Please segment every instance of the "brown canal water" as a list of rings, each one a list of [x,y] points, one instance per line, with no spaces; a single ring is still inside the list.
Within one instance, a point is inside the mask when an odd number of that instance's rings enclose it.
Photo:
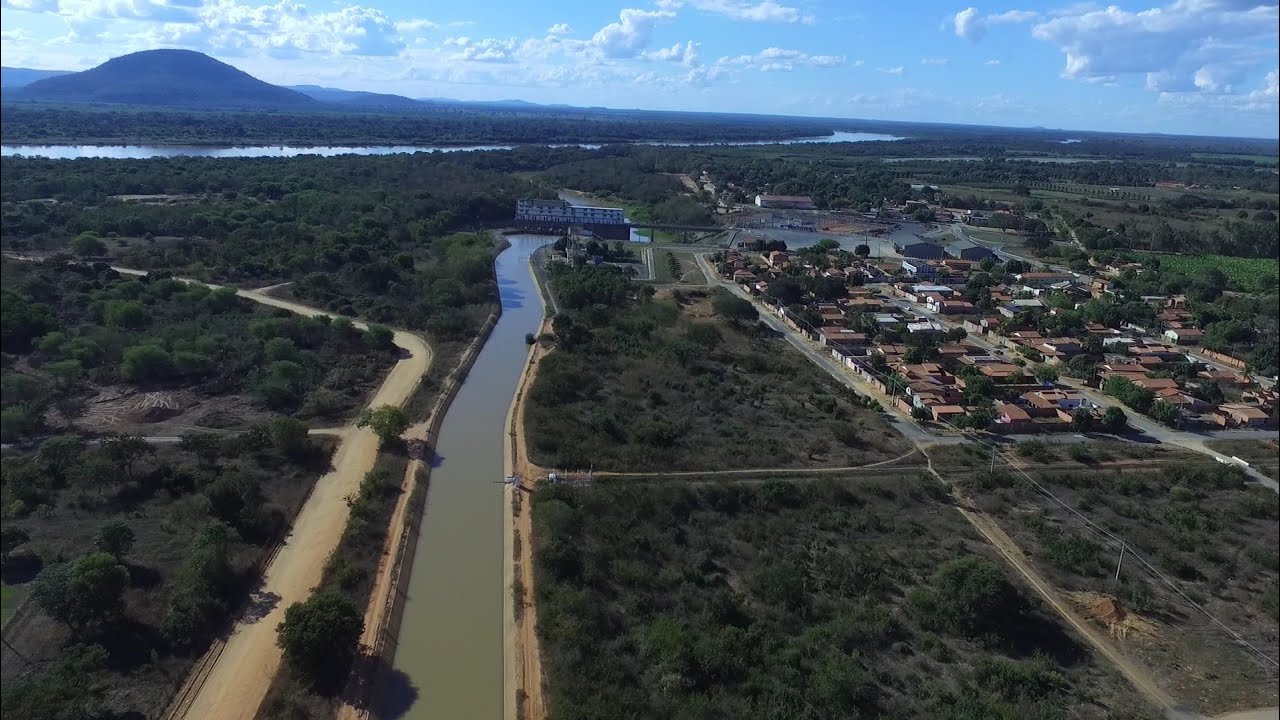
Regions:
[[[503,445],[507,437],[506,416],[527,356],[526,333],[535,331],[544,314],[539,293],[529,269],[529,254],[552,239],[532,236],[510,236],[511,247],[499,254],[496,265],[503,312],[445,417],[436,445],[436,463],[432,471],[391,678],[383,699],[383,717],[440,720],[500,720],[503,709],[503,598],[509,590],[503,582]]]

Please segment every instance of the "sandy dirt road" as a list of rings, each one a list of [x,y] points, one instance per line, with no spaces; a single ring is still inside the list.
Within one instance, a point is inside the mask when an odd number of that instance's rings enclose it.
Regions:
[[[320,580],[325,562],[343,534],[349,512],[345,498],[356,491],[363,476],[373,467],[380,444],[374,433],[351,425],[341,430],[331,470],[318,479],[304,507],[300,510],[286,539],[271,560],[248,611],[225,640],[219,641],[195,667],[165,717],[205,720],[251,720],[256,713],[279,667],[281,654],[276,645],[276,629],[289,605],[305,599]],[[416,389],[431,360],[430,349],[422,338],[407,332],[394,331],[394,343],[404,351],[370,401],[369,406],[402,405]],[[239,296],[306,316],[335,315],[308,306],[272,297],[256,290],[236,290]],[[143,271],[115,267],[122,274],[145,275]],[[367,324],[353,320],[357,328]]]
[[[520,475],[524,484],[523,490],[508,484],[504,499],[509,509],[504,518],[504,587],[508,589],[504,601],[504,640],[506,647],[504,666],[504,720],[544,720],[547,716],[540,648],[537,635],[537,613],[535,605],[530,492],[535,482],[546,475],[546,471],[530,463],[524,438],[524,401],[547,350],[539,344],[533,346],[508,414],[509,437],[503,448],[506,472]],[[522,588],[519,608],[515,607],[515,593],[511,591],[517,581]],[[545,319],[535,334],[540,335],[551,330],[549,321]]]

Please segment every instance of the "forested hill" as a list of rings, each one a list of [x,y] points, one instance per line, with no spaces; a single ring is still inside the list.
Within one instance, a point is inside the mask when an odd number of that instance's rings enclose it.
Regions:
[[[317,100],[297,91],[269,84],[226,64],[198,52],[182,50],[150,50],[117,57],[89,70],[38,80],[12,93],[14,99],[69,103],[103,103],[200,108],[303,108],[321,105]]]

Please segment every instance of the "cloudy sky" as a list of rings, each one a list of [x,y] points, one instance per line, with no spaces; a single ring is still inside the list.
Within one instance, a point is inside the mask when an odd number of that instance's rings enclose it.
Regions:
[[[527,100],[616,107],[747,112],[1085,129],[1276,137],[1278,122],[1278,3],[1261,0],[1138,0],[1106,5],[1032,0],[1012,5],[968,5],[981,0],[646,0],[469,0],[463,3],[434,0],[286,0],[264,5],[255,0],[2,0],[0,58],[6,66],[81,70],[114,56],[141,49],[175,46],[203,51],[276,84],[313,84],[432,97]]]

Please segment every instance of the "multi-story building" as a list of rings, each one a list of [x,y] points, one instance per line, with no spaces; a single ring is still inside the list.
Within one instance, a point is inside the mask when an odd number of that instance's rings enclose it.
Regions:
[[[516,210],[516,224],[519,229],[540,233],[563,234],[573,229],[608,239],[627,239],[629,235],[629,226],[626,221],[623,209],[607,207],[575,206],[563,200],[518,199]]]
[[[758,207],[765,208],[800,209],[814,209],[814,202],[810,196],[793,196],[762,194],[758,194],[755,198],[755,203]]]

